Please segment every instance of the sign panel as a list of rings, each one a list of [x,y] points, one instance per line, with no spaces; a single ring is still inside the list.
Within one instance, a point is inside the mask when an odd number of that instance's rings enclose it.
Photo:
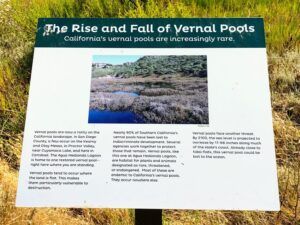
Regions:
[[[188,209],[267,210],[279,210],[279,203],[274,144],[263,20],[258,18],[198,19],[39,19],[34,56],[17,197],[17,206],[34,207],[86,207]]]

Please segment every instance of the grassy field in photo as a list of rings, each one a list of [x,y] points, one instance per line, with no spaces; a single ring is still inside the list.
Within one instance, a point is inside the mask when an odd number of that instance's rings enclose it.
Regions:
[[[164,124],[208,124],[208,104],[207,81],[207,56],[175,56],[142,56],[129,63],[126,56],[108,56],[121,60],[123,59],[124,63],[115,65],[102,63],[100,64],[94,63],[93,66],[100,65],[101,68],[93,67],[92,72],[90,100],[90,113],[89,123],[141,123]]]
[[[133,224],[134,211],[129,209],[29,208],[15,208],[15,202],[16,190],[26,109],[27,103],[37,19],[43,17],[186,17],[264,17],[265,23],[273,116],[281,208],[280,212],[248,211],[215,211],[163,210],[163,220],[165,225],[272,225],[298,225],[300,218],[300,165],[299,160],[300,138],[300,80],[299,31],[300,11],[299,0],[153,0],[10,0],[0,0],[0,225],[43,224],[102,225],[126,225]],[[252,91],[257,91],[255,86]]]

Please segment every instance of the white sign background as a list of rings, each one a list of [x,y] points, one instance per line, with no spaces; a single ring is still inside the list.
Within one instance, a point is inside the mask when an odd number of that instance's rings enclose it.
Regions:
[[[31,82],[24,139],[16,205],[24,207],[87,207],[132,208],[190,209],[263,210],[280,210],[279,201],[270,98],[267,67],[266,48],[260,48],[169,49],[138,49],[39,48],[35,48]],[[90,92],[92,55],[207,55],[208,78],[209,126],[193,125],[119,124],[88,124],[88,116]],[[98,130],[101,134],[98,140],[97,151],[102,154],[102,158],[91,171],[93,175],[89,177],[89,186],[62,186],[53,187],[49,190],[27,190],[29,171],[36,171],[30,164],[32,141],[35,130]],[[178,162],[176,169],[181,176],[179,179],[162,180],[156,183],[118,183],[110,181],[112,146],[112,135],[114,130],[177,131],[180,135],[181,147]],[[252,132],[261,138],[261,154],[255,157],[243,156],[227,157],[221,160],[193,159],[192,140],[192,135],[194,131],[245,132]],[[69,170],[66,168],[52,168],[53,171]]]

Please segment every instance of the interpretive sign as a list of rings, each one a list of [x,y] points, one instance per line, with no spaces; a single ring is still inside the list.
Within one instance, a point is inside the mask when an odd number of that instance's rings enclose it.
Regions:
[[[98,207],[123,208],[191,209],[264,210],[279,210],[279,203],[274,143],[263,20],[259,18],[194,19],[51,19],[39,19],[35,48],[17,197],[16,206],[35,207]]]

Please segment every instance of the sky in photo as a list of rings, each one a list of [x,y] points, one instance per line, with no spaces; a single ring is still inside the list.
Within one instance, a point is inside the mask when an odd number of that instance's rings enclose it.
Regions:
[[[134,62],[138,60],[138,59],[142,57],[141,55],[94,55],[93,58],[93,63],[107,63],[115,65],[122,64],[128,62]]]

